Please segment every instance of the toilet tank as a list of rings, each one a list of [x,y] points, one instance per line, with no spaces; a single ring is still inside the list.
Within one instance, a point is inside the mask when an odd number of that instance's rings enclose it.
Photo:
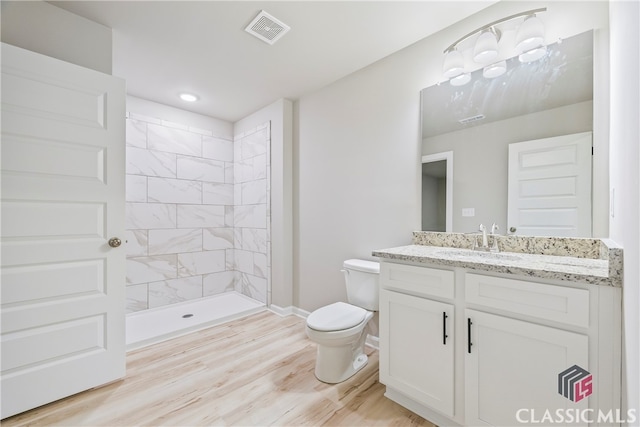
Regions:
[[[347,294],[347,299],[349,303],[371,311],[377,311],[379,307],[379,275],[380,267],[378,262],[355,259],[350,259],[343,262]]]

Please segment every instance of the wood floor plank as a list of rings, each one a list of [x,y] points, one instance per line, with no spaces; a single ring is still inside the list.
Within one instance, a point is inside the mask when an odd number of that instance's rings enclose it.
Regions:
[[[283,317],[266,311],[130,352],[127,356],[127,374],[124,379],[99,388],[87,391],[4,420],[1,426],[205,426],[434,426],[427,421],[383,397],[384,387],[378,381],[378,352],[368,348],[369,362],[365,368],[343,383],[331,385],[320,382],[314,376],[316,345],[307,338],[304,331],[304,320],[294,316]]]

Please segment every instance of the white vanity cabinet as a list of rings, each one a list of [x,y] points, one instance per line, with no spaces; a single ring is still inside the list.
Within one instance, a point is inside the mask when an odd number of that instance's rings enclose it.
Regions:
[[[465,317],[469,323],[471,348],[466,348],[465,361],[465,424],[475,426],[510,426],[519,424],[519,420],[541,420],[547,410],[555,416],[557,409],[587,409],[587,400],[574,403],[558,393],[558,374],[572,366],[588,367],[588,336],[473,310],[466,310]],[[581,422],[570,425],[586,425]]]
[[[385,288],[380,290],[380,378],[381,382],[411,397],[419,403],[433,408],[449,416],[454,416],[454,308],[453,304],[435,300],[428,297],[438,297],[445,300],[453,298],[453,271],[442,270],[383,263],[381,267],[381,275]]]
[[[380,376],[381,382],[413,397],[416,401],[434,408],[452,417],[454,402],[454,352],[453,335],[451,330],[453,323],[453,305],[439,302],[386,290],[381,290],[380,303],[385,307],[380,312],[380,340],[386,344],[381,346],[380,361]]]
[[[620,408],[620,288],[537,279],[480,272],[465,268],[416,265],[382,260],[380,283],[380,381],[387,386],[386,396],[439,425],[491,426],[538,425],[619,425],[615,418],[597,422],[598,412],[607,414]],[[572,400],[560,393],[576,385],[576,378],[561,374],[575,365],[584,370],[582,388],[572,388],[576,394]],[[587,417],[589,422],[569,419],[577,416]]]

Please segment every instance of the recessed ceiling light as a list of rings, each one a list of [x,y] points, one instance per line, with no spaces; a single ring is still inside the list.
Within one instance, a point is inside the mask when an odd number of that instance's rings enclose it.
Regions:
[[[182,93],[181,95],[180,93],[180,98],[185,101],[190,102],[194,102],[198,100],[198,97],[195,95],[187,93]]]

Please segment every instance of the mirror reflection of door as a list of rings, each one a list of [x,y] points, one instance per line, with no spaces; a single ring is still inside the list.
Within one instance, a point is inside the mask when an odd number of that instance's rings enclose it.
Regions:
[[[453,163],[452,152],[446,152],[423,157],[422,162],[422,220],[421,229],[427,231],[450,232],[451,228],[452,178]]]
[[[509,144],[508,187],[508,232],[512,234],[563,237],[590,237],[592,233],[592,132],[580,133]]]

